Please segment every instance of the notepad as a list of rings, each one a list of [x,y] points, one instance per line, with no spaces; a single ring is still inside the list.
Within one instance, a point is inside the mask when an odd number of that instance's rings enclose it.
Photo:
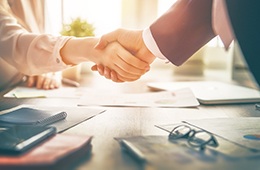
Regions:
[[[43,110],[35,109],[26,107],[22,107],[11,111],[4,114],[0,115],[0,123],[6,123],[20,125],[38,125],[43,126],[48,125],[66,118],[67,114],[66,112],[62,111],[58,112]]]

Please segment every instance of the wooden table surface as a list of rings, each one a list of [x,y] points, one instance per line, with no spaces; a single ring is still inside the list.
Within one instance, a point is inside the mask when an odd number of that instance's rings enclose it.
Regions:
[[[224,117],[255,116],[260,116],[260,111],[254,109],[254,104],[238,104],[234,105],[210,105],[212,106],[201,105],[196,108],[152,108],[130,107],[101,107],[107,110],[105,112],[90,119],[64,132],[65,133],[93,135],[91,156],[84,158],[83,157],[81,162],[74,166],[75,169],[108,170],[130,170],[145,169],[135,159],[121,150],[120,146],[114,137],[122,137],[144,135],[167,135],[167,133],[155,127],[154,125],[169,124],[189,119],[217,118]],[[81,86],[93,88],[93,90],[104,90],[113,91],[116,93],[136,93],[149,92],[149,89],[146,85],[147,82],[160,81],[196,80],[204,80],[219,79],[211,75],[211,79],[205,76],[193,77],[174,76],[171,69],[162,69],[159,71],[155,69],[137,81],[126,83],[115,83],[108,80],[95,74],[88,74],[82,75]],[[75,107],[75,113],[77,110],[77,99],[55,99],[51,98],[19,99],[14,99],[0,98],[1,102],[0,106],[1,110],[6,109],[21,104],[47,105],[50,106],[70,106]],[[83,108],[88,109],[88,107]]]

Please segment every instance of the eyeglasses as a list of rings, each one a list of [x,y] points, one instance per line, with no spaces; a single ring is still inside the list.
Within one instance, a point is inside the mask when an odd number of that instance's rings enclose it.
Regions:
[[[183,138],[187,139],[188,144],[193,147],[198,148],[202,150],[204,150],[207,144],[208,145],[214,147],[218,147],[218,143],[216,139],[212,134],[207,132],[203,130],[199,130],[197,131],[193,129],[186,125],[180,125],[173,128],[168,137],[170,141],[171,140],[177,140]]]

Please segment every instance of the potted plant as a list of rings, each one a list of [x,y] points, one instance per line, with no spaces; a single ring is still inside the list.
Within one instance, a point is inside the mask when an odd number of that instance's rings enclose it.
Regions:
[[[95,29],[92,24],[88,23],[87,21],[82,19],[79,17],[75,19],[72,19],[71,23],[67,24],[63,24],[62,30],[60,31],[61,35],[67,36],[84,37],[89,36],[93,36],[95,35],[94,32]]]
[[[75,18],[77,19],[72,19],[71,23],[67,24],[63,24],[62,30],[61,30],[60,34],[66,36],[82,37],[91,36],[95,36],[94,31],[95,29],[92,24],[88,23],[87,20],[84,20],[79,17]],[[81,78],[80,77],[81,73],[83,70],[81,64],[76,66],[75,66],[65,70],[62,72],[62,76],[65,78],[66,78],[77,81]],[[85,69],[84,71],[86,72],[87,68],[84,68],[89,66],[85,65],[83,68]]]

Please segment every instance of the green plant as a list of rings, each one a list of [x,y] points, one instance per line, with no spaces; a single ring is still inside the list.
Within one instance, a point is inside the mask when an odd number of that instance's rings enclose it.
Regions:
[[[60,31],[61,35],[67,36],[84,37],[89,36],[93,36],[95,35],[94,32],[95,29],[92,24],[89,23],[85,20],[83,20],[79,17],[75,19],[72,19],[72,22],[69,24],[63,24],[62,30],[61,33]]]

